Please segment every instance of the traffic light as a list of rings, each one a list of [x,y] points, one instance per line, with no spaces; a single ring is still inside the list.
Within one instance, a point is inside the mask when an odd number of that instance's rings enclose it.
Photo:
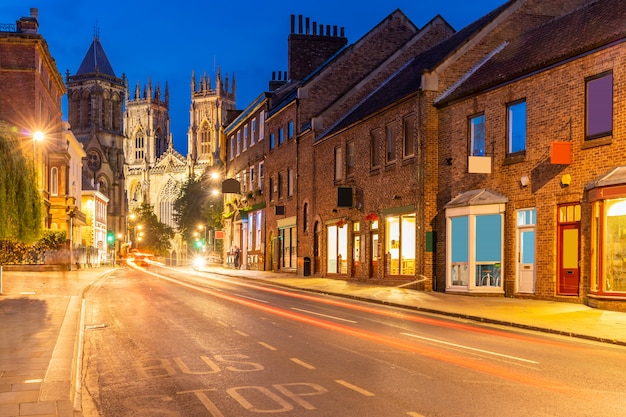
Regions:
[[[106,238],[108,245],[113,245],[115,242],[115,237],[112,231],[108,231],[107,234]]]

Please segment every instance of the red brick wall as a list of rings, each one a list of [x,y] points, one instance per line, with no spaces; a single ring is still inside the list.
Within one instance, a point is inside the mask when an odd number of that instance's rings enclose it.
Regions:
[[[440,208],[458,193],[473,189],[487,188],[505,195],[510,200],[506,206],[503,273],[507,295],[515,295],[517,247],[515,209],[535,207],[537,210],[536,251],[536,297],[581,302],[584,294],[589,289],[590,219],[590,207],[586,199],[585,185],[606,173],[615,166],[624,165],[622,156],[626,153],[626,118],[617,110],[626,106],[626,90],[620,87],[626,79],[626,71],[620,63],[626,59],[626,47],[620,45],[556,67],[442,109],[439,113],[439,136],[441,143],[438,164],[440,171],[440,188],[438,202]],[[556,256],[557,204],[580,202],[583,210],[581,226],[581,297],[556,297]],[[585,78],[612,69],[614,78],[614,129],[612,137],[584,142],[585,94]],[[486,119],[486,140],[489,150],[486,155],[493,157],[492,174],[467,174],[467,116],[484,111]],[[506,159],[506,104],[519,99],[525,99],[527,103],[527,149],[522,159]],[[572,141],[572,163],[568,165],[550,165],[550,143],[554,141]],[[439,239],[437,263],[437,273],[440,280],[445,276],[445,214],[442,210],[438,219]],[[565,173],[571,175],[572,181],[568,187],[561,187],[560,180]],[[522,175],[531,178],[527,188],[520,185]],[[446,158],[451,158],[452,164],[446,165]]]

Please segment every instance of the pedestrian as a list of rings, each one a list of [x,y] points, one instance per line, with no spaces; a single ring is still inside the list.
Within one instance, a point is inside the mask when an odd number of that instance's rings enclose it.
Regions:
[[[234,263],[235,269],[239,269],[240,265],[240,249],[236,246],[234,246]]]

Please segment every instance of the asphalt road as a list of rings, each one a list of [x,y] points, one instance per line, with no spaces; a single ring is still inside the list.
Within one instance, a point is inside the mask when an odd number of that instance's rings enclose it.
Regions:
[[[379,417],[400,416],[626,416],[626,380],[623,366],[626,350],[622,347],[471,323],[343,299],[318,295],[203,273],[188,273],[152,266],[147,270],[120,269],[87,290],[82,392],[84,416],[183,416],[240,417],[266,415],[277,416]]]

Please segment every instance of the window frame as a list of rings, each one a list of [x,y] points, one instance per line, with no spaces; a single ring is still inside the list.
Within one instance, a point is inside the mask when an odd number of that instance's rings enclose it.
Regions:
[[[346,142],[346,177],[353,177],[355,174],[355,144],[354,140]]]
[[[390,123],[385,126],[385,143],[386,147],[385,158],[387,164],[391,164],[396,162],[397,158],[396,141],[397,141],[395,127],[395,123]]]
[[[468,152],[470,156],[479,156],[481,157],[486,156],[485,147],[486,149],[486,120],[485,113],[483,112],[468,117],[468,132],[469,148]],[[476,136],[476,131],[475,127],[476,125],[472,122],[475,120],[479,120],[480,118],[482,121],[482,152],[475,152]]]
[[[415,156],[415,146],[416,142],[415,129],[416,124],[415,115],[411,114],[403,118],[403,158],[410,158]]]
[[[612,136],[613,132],[615,105],[614,107],[614,76],[613,71],[605,71],[605,72],[589,77],[585,79],[585,141],[592,140],[604,137]],[[590,133],[590,118],[593,113],[589,110],[594,108],[594,112],[606,106],[606,107],[610,107],[609,116],[610,129],[606,130],[598,130],[600,131]],[[595,91],[590,92],[593,83],[599,82],[599,81],[610,78],[610,97],[604,97],[594,96],[599,93]],[[598,124],[598,122],[595,118],[591,123],[593,125]],[[594,94],[593,101],[590,94]]]
[[[507,104],[506,107],[507,133],[507,154],[508,156],[525,154],[527,147],[527,104],[526,99],[521,99]],[[523,149],[513,149],[515,141],[514,138],[515,132],[522,127],[516,125],[516,120],[519,115],[514,110],[519,108],[523,104],[524,127],[523,125]]]

